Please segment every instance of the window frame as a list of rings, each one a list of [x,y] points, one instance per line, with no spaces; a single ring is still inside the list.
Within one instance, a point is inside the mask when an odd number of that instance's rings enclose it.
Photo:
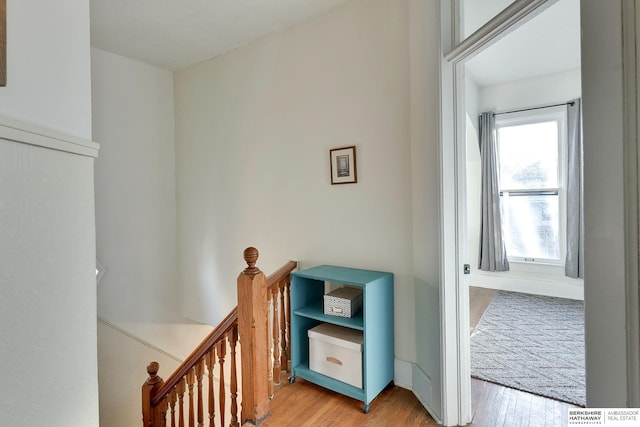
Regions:
[[[558,139],[558,180],[557,184],[558,200],[558,213],[559,221],[558,228],[559,250],[559,259],[512,256],[507,252],[509,262],[544,265],[564,266],[566,255],[566,231],[567,225],[566,190],[568,167],[567,118],[566,105],[551,107],[537,108],[521,111],[498,113],[495,118],[497,160],[500,165],[500,143],[499,132],[500,128],[548,122],[553,121],[557,123]],[[556,188],[536,189],[503,189],[499,180],[501,208],[502,208],[503,193],[507,193],[507,198],[512,193],[528,193],[532,195],[542,195],[555,192]],[[503,234],[507,228],[503,220]],[[518,197],[523,195],[519,194],[510,197]]]

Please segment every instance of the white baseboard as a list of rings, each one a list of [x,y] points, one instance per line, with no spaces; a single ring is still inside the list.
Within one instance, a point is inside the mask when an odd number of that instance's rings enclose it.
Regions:
[[[395,358],[394,365],[394,383],[395,385],[408,390],[412,390],[412,363],[396,359]]]
[[[412,376],[413,392],[416,397],[434,419],[438,424],[442,424],[442,421],[438,415],[438,412],[433,409],[430,403],[433,403],[433,396],[431,378],[419,368],[416,364],[412,364]]]
[[[395,358],[394,377],[394,384],[399,387],[412,391],[415,396],[437,423],[442,425],[442,422],[436,411],[434,411],[429,402],[433,403],[433,397],[431,380],[429,376],[425,373],[414,363],[403,361]]]
[[[569,279],[562,279],[546,280],[542,275],[534,276],[529,276],[523,273],[517,275],[510,272],[503,273],[483,272],[476,272],[474,271],[469,278],[469,286],[532,294],[579,300],[584,300],[584,288],[581,280]]]

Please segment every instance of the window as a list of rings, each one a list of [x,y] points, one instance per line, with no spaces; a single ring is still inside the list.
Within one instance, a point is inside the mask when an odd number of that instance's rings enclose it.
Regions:
[[[498,115],[496,121],[500,196],[504,239],[509,260],[560,264],[564,264],[566,211],[564,207],[566,174],[566,108],[556,108]]]

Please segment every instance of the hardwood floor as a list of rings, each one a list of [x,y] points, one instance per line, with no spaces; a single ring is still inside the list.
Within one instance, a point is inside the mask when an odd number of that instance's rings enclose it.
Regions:
[[[578,408],[567,403],[520,391],[477,379],[472,378],[472,395],[473,421],[469,426],[480,427],[563,427],[568,425],[568,408]]]
[[[271,404],[271,415],[260,425],[266,427],[287,427],[364,426],[379,427],[394,426],[429,427],[438,425],[416,398],[411,391],[398,387],[388,387],[371,404],[370,414],[362,414],[362,403],[298,378],[294,384],[284,383],[279,387]],[[473,422],[467,427],[560,427],[568,425],[568,409],[576,406],[476,379],[472,379],[472,396]],[[471,287],[470,292],[470,330],[474,329],[495,294],[493,290]]]
[[[470,333],[472,334],[484,312],[495,296],[497,291],[492,289],[474,287],[470,287],[469,290],[470,312]]]
[[[331,391],[298,378],[294,384],[285,383],[277,390],[274,398],[271,402],[271,416],[260,426],[269,427],[290,427],[367,426],[373,427],[402,426],[429,427],[438,425],[418,401],[411,391],[398,387],[389,387],[374,399],[368,414],[362,413],[362,403],[356,400]]]
[[[381,427],[393,426],[430,427],[438,425],[423,407],[411,391],[398,387],[392,387],[382,392],[371,404],[370,414],[362,414],[362,403],[298,378],[295,384],[284,383],[277,391],[275,397],[271,402],[271,414],[260,426],[269,427],[301,427],[358,426]],[[476,379],[472,380],[473,422],[467,427],[562,427],[568,425],[568,409],[571,405]]]

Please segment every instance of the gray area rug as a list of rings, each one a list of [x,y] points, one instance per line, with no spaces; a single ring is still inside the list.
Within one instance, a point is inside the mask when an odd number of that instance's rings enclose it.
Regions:
[[[473,377],[525,391],[582,406],[586,405],[584,343],[584,303],[580,301],[500,291],[484,313],[471,338],[471,373]]]

